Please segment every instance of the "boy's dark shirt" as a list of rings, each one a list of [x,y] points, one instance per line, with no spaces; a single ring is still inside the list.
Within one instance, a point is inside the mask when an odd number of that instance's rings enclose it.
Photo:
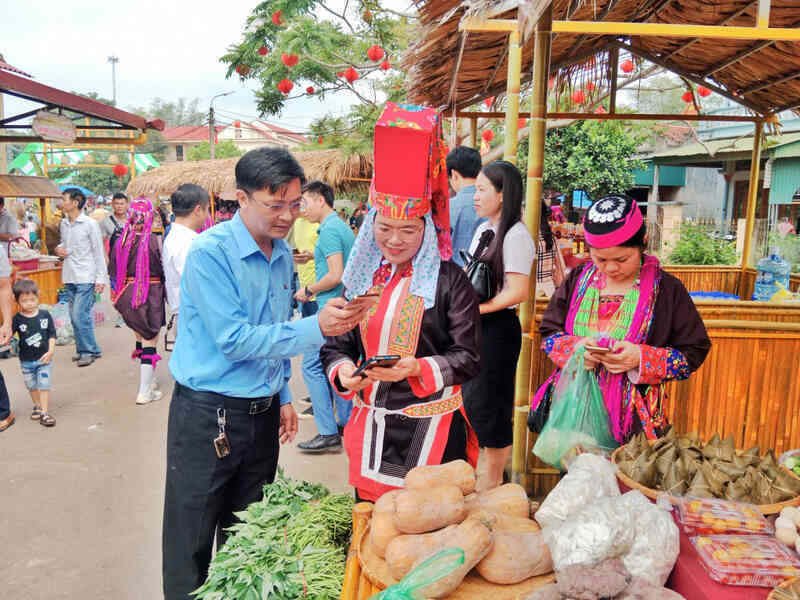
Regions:
[[[56,330],[53,319],[49,312],[40,309],[35,317],[27,317],[19,313],[15,314],[12,320],[12,329],[19,337],[19,360],[26,362],[39,360],[49,349],[49,340],[56,337]]]

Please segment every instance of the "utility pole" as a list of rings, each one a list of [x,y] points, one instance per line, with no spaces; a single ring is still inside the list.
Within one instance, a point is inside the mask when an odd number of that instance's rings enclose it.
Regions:
[[[233,91],[222,93],[216,95],[210,100],[209,115],[209,126],[210,159],[215,160],[215,127],[213,103],[216,98],[230,95],[236,92]]]
[[[115,72],[116,65],[119,61],[119,58],[115,56],[108,56],[107,62],[111,63],[112,67],[112,97],[115,106],[116,104],[116,70]]]

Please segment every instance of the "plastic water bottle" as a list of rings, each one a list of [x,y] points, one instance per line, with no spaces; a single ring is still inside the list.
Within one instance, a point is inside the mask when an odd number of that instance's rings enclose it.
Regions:
[[[777,248],[771,248],[769,256],[762,258],[757,265],[757,274],[754,291],[754,299],[758,301],[769,301],[774,294],[778,292],[778,282],[788,289],[791,267],[789,263],[780,256]]]

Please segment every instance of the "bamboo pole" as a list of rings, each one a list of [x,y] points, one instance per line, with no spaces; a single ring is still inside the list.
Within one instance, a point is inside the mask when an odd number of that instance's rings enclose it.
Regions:
[[[761,151],[763,128],[763,122],[757,122],[755,126],[755,133],[753,141],[753,145],[748,192],[748,202],[746,216],[746,226],[739,282],[739,290],[743,289],[752,247],[752,239],[757,205],[760,198],[761,187],[759,183]]]
[[[543,13],[536,27],[533,62],[530,133],[527,174],[525,222],[538,249],[543,183],[544,154],[547,117],[547,82],[549,69],[551,42],[552,6]],[[530,381],[533,355],[531,334],[536,294],[536,281],[537,265],[535,260],[529,282],[529,298],[520,306],[520,318],[523,335],[522,344],[516,375],[512,463],[512,479],[528,488],[526,479],[527,437],[527,416],[530,392]]]
[[[505,119],[504,160],[516,165],[517,161],[519,100],[521,63],[521,57],[520,34],[518,30],[510,31],[509,38],[508,63],[507,90],[506,88],[507,104]]]
[[[477,117],[470,117],[470,144],[472,148],[476,149],[478,148],[477,139]]]
[[[372,513],[373,504],[364,502],[354,504],[352,512],[353,518],[353,531],[347,557],[341,600],[356,600],[359,592],[359,583],[362,577],[358,555],[358,548],[365,529]]]

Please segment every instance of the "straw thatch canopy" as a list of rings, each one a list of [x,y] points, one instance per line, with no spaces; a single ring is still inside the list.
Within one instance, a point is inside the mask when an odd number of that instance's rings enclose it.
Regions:
[[[696,82],[703,81],[713,90],[729,97],[756,113],[767,114],[800,107],[800,43],[779,41],[584,35],[556,34],[552,42],[551,72],[567,76],[567,86],[575,85],[574,78],[593,81],[599,90],[608,79],[608,49],[612,46],[621,47],[623,57],[629,53],[665,67]],[[517,5],[524,4],[527,10],[535,13],[551,2],[544,0],[511,1],[506,0],[416,0],[421,30],[402,59],[409,71],[407,87],[410,101],[438,106],[466,107],[485,98],[504,92],[507,73],[507,35],[502,33],[459,32],[459,23],[465,14],[498,18],[517,18]],[[553,20],[629,22],[753,27],[759,6],[759,0],[552,0]],[[772,0],[769,25],[775,28],[794,28],[800,26],[800,13],[797,0]],[[533,48],[531,38],[524,41],[522,75],[523,82],[531,78]]]
[[[162,166],[148,171],[132,179],[127,188],[127,193],[132,196],[162,197],[171,195],[179,185],[186,183],[192,183],[201,186],[211,194],[226,199],[233,199],[236,187],[234,169],[238,158],[180,162]],[[327,182],[338,192],[366,186],[372,174],[372,157],[355,154],[346,157],[336,149],[292,153],[302,166],[308,180],[318,179]]]

